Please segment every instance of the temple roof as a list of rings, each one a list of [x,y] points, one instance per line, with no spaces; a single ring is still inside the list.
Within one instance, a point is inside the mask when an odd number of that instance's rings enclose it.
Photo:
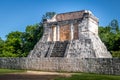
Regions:
[[[68,20],[72,20],[76,19],[83,18],[84,14],[86,13],[90,15],[94,16],[91,11],[87,10],[82,10],[80,11],[76,11],[72,12],[62,13],[55,15],[52,19],[48,19],[47,21],[48,23],[51,22],[63,21]]]
[[[86,13],[90,13],[90,11],[83,10],[81,11],[70,12],[58,14],[56,17],[56,20],[59,21],[67,20],[74,19],[82,18],[85,12]]]

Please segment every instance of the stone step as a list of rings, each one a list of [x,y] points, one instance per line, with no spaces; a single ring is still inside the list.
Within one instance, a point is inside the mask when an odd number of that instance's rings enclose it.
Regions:
[[[50,56],[51,57],[64,57],[64,56],[68,42],[66,41],[64,42],[56,41],[54,47]]]

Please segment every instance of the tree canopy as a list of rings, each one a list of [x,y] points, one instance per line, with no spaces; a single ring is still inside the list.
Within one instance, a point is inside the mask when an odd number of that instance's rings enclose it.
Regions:
[[[99,35],[102,41],[104,42],[108,49],[111,53],[112,55],[116,57],[120,57],[120,31],[118,22],[115,18],[114,20],[112,20],[109,26],[104,27],[100,26],[102,27],[99,27]]]

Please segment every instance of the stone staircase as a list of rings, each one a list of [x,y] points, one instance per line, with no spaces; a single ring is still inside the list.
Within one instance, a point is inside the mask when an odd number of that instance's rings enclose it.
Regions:
[[[54,47],[50,56],[51,57],[64,57],[64,56],[68,42],[69,41],[59,42],[61,41],[56,41]]]

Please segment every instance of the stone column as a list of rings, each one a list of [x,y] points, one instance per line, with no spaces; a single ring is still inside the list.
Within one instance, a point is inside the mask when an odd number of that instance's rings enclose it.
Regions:
[[[49,27],[49,41],[52,41],[52,29],[53,28]]]
[[[57,36],[56,34],[57,40],[58,42],[60,39],[60,28],[59,30],[60,26],[58,24],[57,26],[57,30],[56,28]]]
[[[53,26],[53,41],[56,41],[56,26]]]
[[[49,29],[47,24],[44,24],[44,32],[43,36],[41,40],[41,41],[45,42],[43,41],[48,41],[49,33]]]
[[[74,27],[72,22],[71,24],[71,28],[70,26],[71,33],[70,37],[71,35],[71,40],[75,39],[74,38]]]

